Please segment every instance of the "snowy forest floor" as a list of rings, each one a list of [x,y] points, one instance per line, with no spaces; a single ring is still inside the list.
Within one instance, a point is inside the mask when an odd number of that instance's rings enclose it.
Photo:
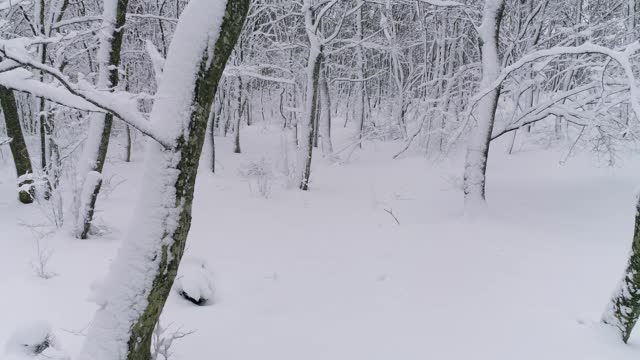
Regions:
[[[278,128],[258,125],[243,129],[243,154],[231,154],[232,137],[218,139],[218,173],[211,175],[204,157],[197,185],[192,227],[185,258],[204,258],[214,274],[215,300],[210,306],[198,307],[172,293],[163,315],[163,324],[194,333],[174,343],[174,359],[372,360],[451,359],[524,360],[528,359],[599,360],[637,359],[640,354],[640,336],[624,346],[613,331],[597,323],[621,274],[631,242],[634,210],[634,192],[640,182],[640,161],[623,160],[613,167],[602,166],[586,154],[574,157],[561,166],[562,152],[550,150],[524,151],[508,156],[498,145],[492,151],[488,174],[488,215],[472,220],[463,216],[461,187],[462,162],[436,162],[414,153],[397,160],[390,159],[402,144],[368,142],[344,164],[316,158],[311,192],[305,193],[286,187],[278,165],[283,152]],[[0,279],[4,294],[0,298],[0,343],[16,329],[33,320],[50,321],[65,351],[76,355],[96,306],[89,301],[91,285],[104,276],[129,224],[139,185],[141,151],[131,164],[113,160],[105,166],[110,185],[98,205],[98,221],[106,232],[87,241],[74,240],[66,229],[40,240],[40,250],[51,255],[47,269],[57,275],[48,280],[39,279],[31,266],[37,255],[37,235],[46,207],[19,205],[14,192],[14,173],[8,160],[0,163],[0,226],[1,230]],[[273,175],[257,179],[244,176],[251,164],[273,169]],[[336,150],[348,141],[347,131],[336,129]],[[266,199],[258,190],[262,186],[269,195]]]

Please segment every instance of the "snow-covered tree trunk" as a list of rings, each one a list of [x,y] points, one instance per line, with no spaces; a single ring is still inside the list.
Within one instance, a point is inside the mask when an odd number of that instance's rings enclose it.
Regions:
[[[317,110],[318,86],[320,69],[322,58],[320,44],[312,44],[310,51],[307,68],[307,81],[306,98],[304,116],[302,123],[300,146],[299,165],[302,171],[300,184],[299,186],[301,190],[308,190],[310,177],[313,151],[314,133],[314,126],[316,122]]]
[[[486,170],[491,136],[494,124],[496,110],[500,91],[495,89],[481,99],[478,104],[476,116],[477,124],[471,133],[466,155],[464,175],[464,185],[465,205],[468,209],[485,203]],[[505,0],[486,0],[484,7],[482,22],[478,29],[481,44],[482,76],[480,87],[481,91],[489,87],[498,78],[500,71],[500,62],[498,52],[499,29],[504,8]]]
[[[89,131],[80,165],[80,178],[78,182],[81,187],[76,194],[77,198],[75,206],[77,207],[76,236],[81,239],[87,239],[90,230],[96,202],[102,183],[102,173],[108,149],[114,115],[108,114],[94,114],[89,127]],[[124,35],[124,29],[128,0],[104,0],[102,26],[100,32],[100,46],[98,52],[98,76],[97,87],[101,90],[112,90],[118,84],[119,76],[120,52]]]
[[[17,109],[16,100],[13,91],[0,85],[0,104],[5,122],[7,136],[12,140],[9,144],[17,174],[18,194],[19,200],[25,204],[33,203],[35,193],[32,180],[33,171],[31,161],[25,141]]]
[[[39,127],[41,159],[41,166],[45,182],[44,190],[42,195],[45,200],[50,200],[53,198],[56,208],[62,208],[62,200],[59,193],[51,194],[57,190],[62,170],[59,155],[59,149],[56,137],[54,117],[50,110],[50,104],[41,96],[37,101]],[[34,2],[34,20],[31,25],[33,32],[38,34],[44,38],[51,37],[54,31],[53,24],[61,20],[69,4],[69,0],[54,0],[48,1],[42,0],[38,0]],[[49,60],[48,44],[44,43],[39,45],[38,49],[39,61],[42,64],[47,64]],[[45,81],[45,74],[40,72],[39,76],[41,81]]]
[[[608,307],[603,316],[602,321],[619,329],[624,342],[627,342],[637,321],[640,316],[640,197],[636,206],[636,211],[633,240],[631,252],[626,270],[623,278]]]
[[[356,67],[357,75],[359,80],[356,84],[357,90],[355,101],[355,111],[354,115],[357,127],[359,143],[358,144],[361,149],[362,147],[362,141],[364,129],[365,113],[365,93],[364,70],[364,63],[365,65],[363,46],[359,44],[355,47],[356,61]],[[361,43],[364,39],[363,36],[362,1],[359,5],[360,7],[356,13],[356,41]]]
[[[238,154],[241,153],[240,134],[240,128],[242,124],[243,110],[242,105],[242,101],[243,83],[241,77],[238,77],[237,82],[238,85],[237,90],[237,100],[236,119],[234,139],[234,153]]]
[[[304,113],[302,121],[301,138],[299,150],[298,163],[300,174],[299,188],[305,191],[309,189],[309,179],[310,181],[314,136],[314,126],[316,123],[320,69],[323,57],[322,52],[322,44],[316,32],[318,27],[314,25],[313,10],[308,0],[305,0],[304,10],[305,16],[305,26],[310,45],[307,66],[306,93]],[[319,21],[319,18],[314,21]]]
[[[325,155],[331,154],[333,151],[333,147],[331,137],[331,124],[332,120],[331,111],[331,104],[330,93],[328,83],[326,76],[326,67],[324,73],[320,78],[320,88],[321,94],[320,98],[321,102],[320,110],[322,115],[319,121],[319,131],[322,142],[322,150]]]
[[[170,291],[185,248],[190,226],[196,176],[212,102],[226,63],[240,33],[251,0],[191,0],[183,11],[175,31],[165,64],[162,83],[158,90],[151,116],[151,123],[161,141],[172,145],[166,147],[155,141],[149,141],[146,151],[144,175],[137,210],[126,239],[111,267],[110,273],[95,297],[100,307],[91,323],[79,360],[150,360],[150,345],[153,331]]]

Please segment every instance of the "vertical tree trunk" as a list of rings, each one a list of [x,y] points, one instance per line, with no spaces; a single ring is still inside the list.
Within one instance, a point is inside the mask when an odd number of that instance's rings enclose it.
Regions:
[[[319,122],[320,123],[319,130],[322,143],[322,150],[325,155],[330,155],[333,151],[331,136],[331,124],[332,120],[331,111],[331,101],[327,78],[326,67],[324,73],[320,78],[321,104],[320,109],[322,117]]]
[[[241,153],[240,138],[240,129],[242,121],[243,110],[242,105],[242,98],[243,84],[241,78],[242,77],[238,77],[238,83],[237,106],[237,114],[235,131],[234,146],[234,153]]]
[[[316,122],[316,117],[317,113],[316,109],[318,101],[318,87],[320,68],[322,60],[322,49],[319,43],[312,41],[311,44],[307,68],[307,79],[306,100],[303,136],[301,140],[299,163],[302,167],[302,174],[299,188],[305,191],[309,189],[309,183],[311,172],[311,167],[313,151],[314,131],[314,125]]]
[[[90,230],[96,203],[102,183],[102,173],[108,149],[113,119],[113,114],[95,114],[90,124],[88,138],[85,146],[83,159],[81,163],[81,174],[82,178],[79,182],[82,188],[77,195],[76,207],[78,207],[77,236],[81,239],[87,239]],[[99,68],[98,73],[98,89],[113,91],[119,80],[118,68],[120,63],[120,52],[124,35],[124,29],[128,0],[115,0],[111,2],[105,2],[105,8],[103,14],[103,21],[100,38],[100,47],[98,51]]]
[[[168,149],[155,142],[150,142],[147,147],[143,185],[137,210],[127,238],[113,263],[97,299],[100,306],[89,328],[86,339],[78,360],[151,360],[150,348],[153,331],[168,296],[184,251],[190,227],[195,182],[207,124],[214,96],[228,58],[237,40],[250,4],[250,0],[191,0],[183,11],[167,55],[163,76],[151,117],[153,127],[162,130],[161,136],[173,144]]]
[[[42,172],[45,176],[45,187],[43,197],[44,199],[48,200],[50,196],[51,188],[48,177],[49,168],[48,164],[47,147],[48,129],[46,111],[46,100],[42,97],[38,99],[38,114],[39,124],[40,146],[41,166]],[[41,36],[46,37],[47,35],[45,29],[45,0],[38,0],[34,2],[34,14],[37,20],[37,31]],[[47,44],[41,44],[39,47],[39,53],[40,61],[43,65],[47,63]],[[40,81],[44,83],[44,73],[40,72]]]
[[[215,137],[215,131],[217,120],[220,116],[219,112],[220,106],[216,111],[215,100],[214,98],[214,103],[211,110],[210,117],[210,121],[211,125],[210,129],[211,151],[211,169],[212,173],[215,173],[216,165],[216,160]]]
[[[485,205],[486,170],[491,136],[494,124],[496,110],[500,91],[495,89],[481,99],[478,104],[477,115],[477,125],[471,133],[466,155],[464,178],[465,207],[469,210],[474,207]],[[499,31],[505,0],[486,0],[484,8],[482,22],[478,30],[481,42],[482,76],[480,87],[481,91],[491,85],[499,77],[500,67],[498,48],[498,41]]]
[[[314,133],[313,138],[313,146],[314,148],[318,148],[318,142],[320,134],[320,119],[321,97],[319,92],[316,98],[318,103],[316,105],[315,110],[316,108],[316,113],[314,116],[315,122],[314,120],[313,133]],[[319,89],[317,90],[321,92],[321,88],[317,88]],[[318,77],[321,78],[322,76]]]
[[[132,146],[132,141],[131,130],[129,125],[125,125],[126,133],[126,142],[127,140],[125,151],[125,162],[131,162]]]
[[[640,200],[639,198],[636,208],[635,225],[631,252],[626,270],[623,278],[608,307],[603,316],[602,321],[617,328],[620,332],[622,339],[626,344],[640,315]]]
[[[18,181],[18,197],[21,202],[25,204],[33,203],[35,192],[33,185],[33,180],[30,176],[33,172],[31,161],[25,141],[20,123],[15,97],[13,91],[4,87],[0,86],[0,105],[2,108],[8,137],[13,140],[9,143],[16,170]]]
[[[365,62],[363,52],[363,48],[361,44],[355,47],[356,59],[356,69],[359,81],[356,84],[357,88],[355,110],[355,118],[358,134],[358,145],[361,149],[364,129],[365,115],[365,103],[364,99],[365,95],[364,68]],[[356,41],[361,42],[364,40],[363,35],[363,28],[362,9],[363,5],[361,5],[356,14]]]
[[[405,91],[404,87],[405,81],[405,74],[402,62],[397,51],[390,51],[390,58],[391,71],[389,74],[396,87],[396,92],[391,107],[391,116],[393,120],[398,126],[403,138],[407,138],[408,134],[404,116],[405,110]],[[398,47],[397,34],[393,23],[394,21],[393,16],[394,14],[393,9],[394,3],[390,0],[385,0],[385,10],[381,14],[381,25],[390,47]]]

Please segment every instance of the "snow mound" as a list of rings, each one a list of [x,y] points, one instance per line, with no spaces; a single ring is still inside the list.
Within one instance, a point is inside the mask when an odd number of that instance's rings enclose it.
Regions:
[[[212,275],[208,268],[206,263],[203,259],[189,258],[182,261],[180,265],[176,282],[176,289],[181,296],[197,305],[203,305],[212,299],[214,291],[213,288]]]
[[[4,360],[42,359],[66,360],[71,359],[58,349],[58,345],[55,337],[49,324],[40,320],[15,331],[6,344]]]

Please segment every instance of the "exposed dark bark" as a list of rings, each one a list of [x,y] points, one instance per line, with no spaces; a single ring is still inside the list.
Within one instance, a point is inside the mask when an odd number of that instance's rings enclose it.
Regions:
[[[311,107],[308,111],[307,115],[309,118],[306,125],[308,127],[305,136],[302,141],[306,142],[305,146],[307,146],[306,151],[307,151],[302,179],[300,186],[300,190],[307,191],[309,188],[309,182],[311,174],[311,167],[313,151],[314,135],[314,128],[316,123],[318,99],[318,87],[322,58],[322,48],[316,53],[312,50],[310,55],[308,67],[311,69],[311,78],[307,80],[310,83],[307,89],[308,92],[306,96],[312,97],[308,102]]]
[[[210,117],[210,129],[211,151],[211,169],[212,173],[215,173],[216,167],[216,158],[215,139],[216,125],[220,116],[221,106],[216,106],[215,103],[212,106]]]
[[[126,139],[127,141],[125,151],[125,162],[131,162],[132,146],[132,139],[130,126],[126,125]]]
[[[123,28],[126,22],[126,15],[128,4],[128,0],[117,0],[115,31],[111,39],[111,46],[109,58],[109,88],[112,89],[118,85],[119,79],[119,68],[121,57],[121,49],[124,36]],[[95,161],[93,162],[91,171],[102,173],[108,149],[113,121],[113,114],[109,113],[104,115],[104,122],[99,147]],[[83,223],[79,238],[83,239],[87,239],[91,226],[95,209],[95,205],[102,185],[102,179],[96,183],[86,208],[79,210],[87,213],[82,217]]]
[[[177,225],[171,236],[173,242],[169,245],[163,245],[160,262],[148,298],[148,303],[144,311],[131,329],[128,344],[127,360],[147,360],[151,358],[150,350],[152,334],[173,284],[185,248],[187,236],[191,225],[191,214],[195,183],[199,161],[205,137],[206,129],[212,103],[221,77],[228,58],[240,34],[251,0],[228,0],[219,36],[215,44],[213,64],[207,66],[209,53],[204,51],[194,90],[194,96],[188,136],[179,138],[176,147],[167,151],[173,152],[179,159],[177,164],[178,178],[175,184],[176,208],[180,209]]]
[[[320,108],[322,117],[319,121],[319,126],[317,131],[319,132],[322,139],[322,150],[324,154],[329,154],[333,152],[333,148],[331,138],[331,125],[332,121],[331,108],[331,100],[327,78],[326,69],[320,79],[320,94],[321,104]]]
[[[469,209],[485,204],[486,172],[490,147],[491,135],[493,130],[498,102],[500,95],[500,88],[498,87],[485,96],[479,101],[477,114],[478,124],[471,134],[467,150],[464,174],[464,185],[463,185],[465,205]],[[499,49],[499,33],[505,5],[503,0],[493,3],[486,2],[483,17],[483,25],[492,31],[480,32],[480,46],[482,62],[482,71],[481,88],[489,87],[498,76],[500,70]]]
[[[240,77],[238,77],[238,85],[237,104],[238,108],[237,109],[237,114],[235,130],[234,147],[234,153],[241,153],[240,138],[240,129],[242,121],[242,117],[243,113],[242,108],[242,93],[243,85],[242,81]]]
[[[634,327],[640,316],[640,200],[636,206],[636,211],[634,232],[631,251],[624,277],[618,289],[612,299],[609,307],[602,320],[605,323],[614,326],[619,330],[623,341],[627,343]]]
[[[7,131],[7,136],[13,140],[9,143],[14,162],[18,179],[18,197],[21,202],[26,204],[33,203],[35,192],[33,185],[33,179],[27,177],[29,174],[33,174],[33,170],[30,158],[23,134],[19,119],[15,97],[13,91],[4,87],[0,86],[0,105],[2,108]]]

